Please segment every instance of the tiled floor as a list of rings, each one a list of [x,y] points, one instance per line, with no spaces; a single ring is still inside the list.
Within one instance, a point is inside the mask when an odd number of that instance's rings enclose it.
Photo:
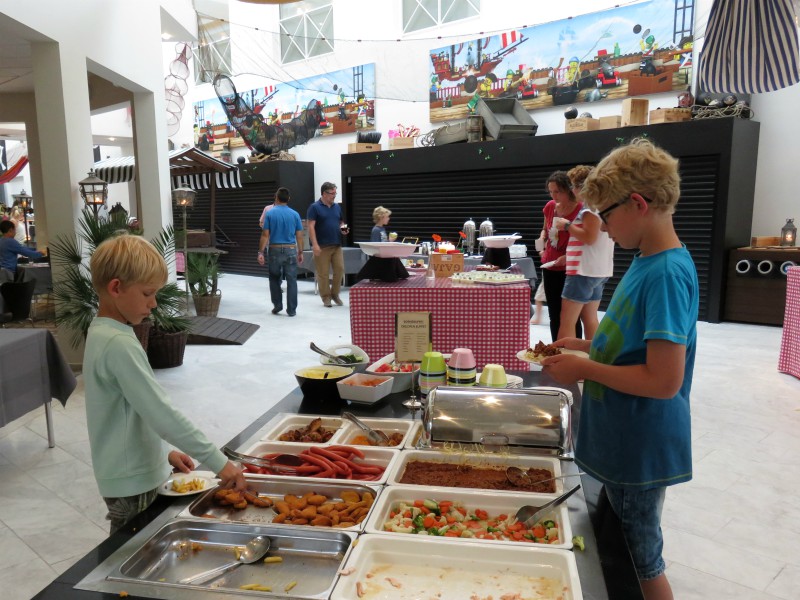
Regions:
[[[796,599],[800,588],[800,554],[795,550],[800,528],[800,381],[776,371],[781,329],[748,325],[699,323],[699,345],[692,398],[695,480],[669,490],[664,516],[665,556],[676,599]],[[81,385],[64,408],[54,402],[56,449],[47,449],[44,410],[37,411],[0,429],[0,596],[5,600],[27,600],[107,536],[105,507],[97,492],[90,464]],[[216,443],[223,444],[295,387],[294,369],[316,363],[318,357],[307,348],[310,340],[323,347],[351,341],[346,292],[344,307],[323,308],[310,280],[300,282],[300,304],[296,318],[270,315],[266,280],[227,274],[221,281],[223,297],[220,315],[259,324],[262,328],[243,346],[188,346],[183,367],[157,372],[176,404]],[[532,326],[531,340],[549,339],[546,317],[541,325]]]

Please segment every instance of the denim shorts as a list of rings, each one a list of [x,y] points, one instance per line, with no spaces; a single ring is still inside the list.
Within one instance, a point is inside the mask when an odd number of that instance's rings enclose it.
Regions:
[[[662,487],[639,491],[617,488],[606,485],[605,491],[611,505],[621,522],[624,535],[636,569],[639,580],[650,580],[665,572],[665,564],[662,557],[663,539],[660,522],[665,496],[666,488]]]
[[[569,275],[566,279],[562,293],[562,298],[581,304],[586,304],[590,302],[598,302],[601,300],[605,283],[608,281],[608,277],[591,277],[579,275]]]

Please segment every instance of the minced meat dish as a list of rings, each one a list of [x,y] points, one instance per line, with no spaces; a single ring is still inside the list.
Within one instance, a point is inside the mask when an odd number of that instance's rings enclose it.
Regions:
[[[422,485],[430,485],[461,488],[471,488],[548,493],[556,492],[555,481],[537,482],[553,477],[553,473],[546,469],[529,468],[526,472],[531,482],[521,477],[516,486],[507,479],[504,467],[473,466],[464,464],[456,464],[413,460],[408,463],[399,483]]]

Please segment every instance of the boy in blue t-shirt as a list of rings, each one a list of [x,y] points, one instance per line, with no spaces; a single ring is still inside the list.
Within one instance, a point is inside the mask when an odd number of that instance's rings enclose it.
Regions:
[[[673,598],[664,570],[663,539],[660,524],[666,487],[692,479],[689,399],[695,358],[699,292],[696,270],[691,257],[674,230],[672,218],[681,191],[677,160],[647,140],[639,139],[609,153],[587,178],[582,189],[583,200],[601,216],[603,230],[623,248],[640,250],[616,290],[592,341],[569,338],[560,339],[555,345],[571,349],[589,351],[589,359],[570,355],[559,355],[543,360],[545,372],[564,384],[585,380],[576,449],[576,461],[583,470],[604,484],[610,504],[619,518],[647,600]]]

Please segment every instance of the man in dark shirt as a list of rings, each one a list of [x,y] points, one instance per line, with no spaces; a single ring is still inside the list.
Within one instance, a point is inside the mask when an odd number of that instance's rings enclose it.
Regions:
[[[341,206],[335,202],[337,191],[337,185],[326,181],[321,187],[321,198],[310,206],[307,213],[309,236],[312,247],[319,293],[324,305],[328,307],[332,307],[332,302],[339,306],[344,305],[339,295],[341,283],[344,275],[344,264],[341,235],[349,232],[342,219]],[[332,282],[328,280],[332,266]]]

